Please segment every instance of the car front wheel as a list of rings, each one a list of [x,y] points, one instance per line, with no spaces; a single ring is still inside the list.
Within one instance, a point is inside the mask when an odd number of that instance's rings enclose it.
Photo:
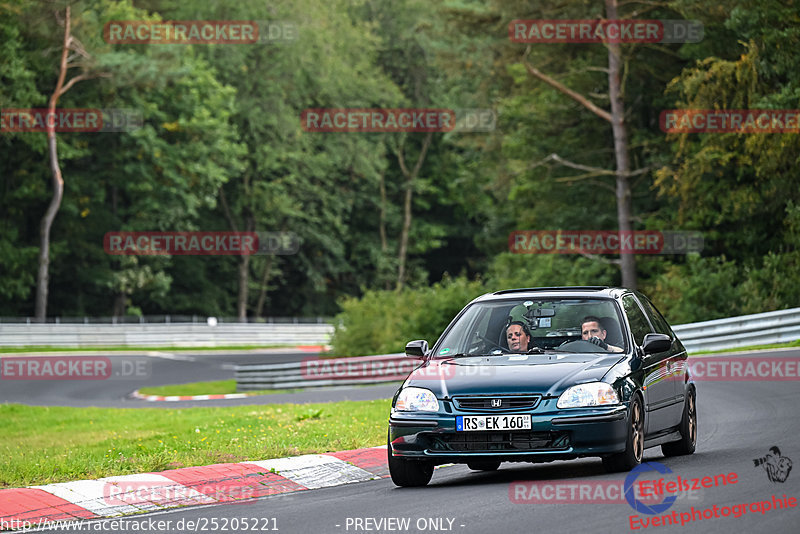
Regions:
[[[629,412],[628,429],[628,434],[626,442],[626,447],[624,451],[607,457],[603,457],[603,463],[604,467],[607,472],[614,472],[629,471],[640,464],[642,460],[644,448],[644,413],[641,398],[636,394],[631,401]]]
[[[390,440],[387,444],[388,462],[389,471],[394,484],[401,487],[414,487],[425,486],[431,480],[434,468],[432,462],[421,460],[411,460],[399,457],[393,457],[391,444]]]

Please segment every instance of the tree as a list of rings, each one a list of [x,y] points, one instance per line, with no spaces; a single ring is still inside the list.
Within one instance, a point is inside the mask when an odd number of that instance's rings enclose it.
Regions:
[[[622,57],[620,43],[609,42],[605,44],[608,49],[608,84],[611,112],[601,109],[584,96],[568,88],[551,77],[541,72],[526,61],[525,66],[529,73],[576,101],[596,115],[610,123],[613,131],[614,149],[616,164],[616,198],[618,230],[622,233],[629,233],[632,229],[632,217],[631,194],[628,178],[633,175],[630,170],[628,135],[625,118],[624,96],[621,84]],[[637,280],[635,258],[634,254],[621,254],[619,262],[622,276],[622,285],[636,290]],[[606,18],[609,22],[618,20],[618,0],[605,0]],[[572,167],[593,172],[603,173],[603,169],[591,168],[585,166],[567,165]],[[635,173],[645,172],[640,170]]]
[[[398,257],[398,261],[399,265],[396,286],[398,290],[404,287],[406,272],[405,273],[408,250],[408,242],[412,219],[412,199],[415,182],[426,156],[428,150],[430,146],[433,133],[429,131],[425,137],[414,165],[410,170],[406,164],[403,146],[405,139],[401,140],[396,152],[397,160],[405,180],[404,188],[405,190],[403,208],[403,223],[400,238]]]
[[[58,159],[57,142],[55,123],[47,123],[48,152],[53,188],[53,197],[41,221],[40,230],[40,246],[35,315],[38,322],[45,322],[47,311],[50,254],[50,233],[53,222],[60,207],[63,196],[64,182]],[[48,116],[55,116],[58,99],[79,81],[101,76],[107,76],[107,73],[93,72],[87,62],[91,57],[77,38],[72,34],[71,19],[71,8],[67,4],[63,21],[64,31],[58,77],[55,88],[48,102]],[[66,81],[67,69],[80,66],[83,72]],[[78,61],[70,60],[69,52],[74,54]]]

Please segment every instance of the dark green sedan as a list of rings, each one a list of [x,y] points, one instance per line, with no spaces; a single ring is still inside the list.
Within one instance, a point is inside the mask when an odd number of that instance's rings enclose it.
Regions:
[[[666,456],[694,453],[697,435],[696,387],[689,373],[686,350],[653,304],[641,293],[624,288],[592,287],[515,288],[484,295],[469,303],[449,325],[431,350],[425,340],[411,341],[406,347],[406,356],[423,360],[420,366],[413,370],[393,398],[388,431],[388,460],[392,481],[399,486],[422,486],[430,482],[435,464],[465,463],[473,470],[497,470],[502,462],[544,462],[582,457],[600,457],[607,471],[627,471],[641,463],[644,449],[659,445]]]

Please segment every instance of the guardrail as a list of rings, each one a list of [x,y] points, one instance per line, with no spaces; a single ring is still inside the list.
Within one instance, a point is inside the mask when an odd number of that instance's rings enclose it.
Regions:
[[[214,346],[317,345],[329,344],[334,328],[331,324],[231,323],[212,323],[130,324],[24,324],[0,323],[0,346],[56,346],[65,347],[88,346],[178,346],[185,347]]]
[[[404,380],[411,370],[422,364],[421,360],[409,358],[402,354],[330,359],[320,359],[310,357],[300,362],[254,365],[238,365],[235,371],[237,391],[249,391],[273,389],[283,389],[382,383]]]
[[[700,351],[728,349],[756,345],[788,342],[800,339],[800,307],[783,310],[673,326],[673,329],[689,353]]]
[[[374,384],[404,380],[408,373],[420,364],[420,360],[407,358],[402,354],[333,359],[320,359],[310,358],[301,362],[279,364],[241,365],[236,367],[237,391],[318,387],[339,385]],[[780,343],[800,339],[800,308],[791,309],[674,326],[673,329],[689,353],[705,350],[718,350],[762,344]]]

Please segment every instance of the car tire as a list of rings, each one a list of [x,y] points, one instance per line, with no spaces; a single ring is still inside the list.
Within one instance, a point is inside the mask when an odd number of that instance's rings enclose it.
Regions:
[[[631,401],[629,409],[628,426],[628,433],[626,441],[626,447],[623,452],[604,457],[602,459],[605,470],[610,473],[628,471],[641,464],[644,448],[644,411],[642,402],[639,395],[634,395]]]
[[[697,428],[696,394],[693,387],[690,387],[689,391],[686,397],[683,414],[680,426],[681,439],[677,441],[666,443],[661,445],[662,452],[666,457],[693,454],[696,448]]]
[[[401,487],[418,487],[427,485],[432,477],[434,467],[432,462],[421,460],[411,460],[399,457],[393,457],[392,452],[391,441],[387,442],[388,461],[388,465],[391,478],[394,484]]]
[[[485,461],[476,461],[468,462],[467,465],[471,470],[476,471],[496,471],[500,467],[501,461],[487,460]]]

